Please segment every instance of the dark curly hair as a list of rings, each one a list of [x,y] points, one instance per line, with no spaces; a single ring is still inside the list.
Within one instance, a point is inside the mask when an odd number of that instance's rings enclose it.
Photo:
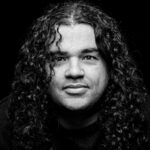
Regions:
[[[51,110],[51,101],[49,100],[48,87],[54,72],[53,71],[52,58],[49,52],[50,46],[55,40],[60,25],[81,24],[79,23],[88,24],[93,27],[95,33],[96,43],[100,53],[104,59],[109,69],[110,78],[109,81],[108,86],[105,92],[104,98],[99,107],[99,123],[104,133],[103,141],[98,141],[103,149],[110,150],[143,150],[143,147],[148,143],[147,130],[147,118],[145,104],[148,99],[148,94],[143,82],[141,75],[136,66],[135,63],[130,56],[125,42],[119,30],[118,29],[116,21],[103,12],[100,8],[84,2],[65,2],[54,5],[50,5],[48,9],[44,14],[44,15],[37,19],[33,25],[27,39],[20,50],[19,61],[16,66],[14,80],[12,84],[11,101],[9,108],[9,117],[13,125],[13,143],[14,149],[30,150],[34,149],[47,150],[52,146],[52,141],[56,120],[55,116]],[[47,76],[45,67],[45,63],[49,63],[50,69],[51,71],[50,76]]]

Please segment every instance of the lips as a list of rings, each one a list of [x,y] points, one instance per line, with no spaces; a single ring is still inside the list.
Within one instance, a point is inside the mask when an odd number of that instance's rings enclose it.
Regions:
[[[67,94],[83,94],[87,91],[88,87],[87,85],[81,84],[69,84],[65,86],[63,87],[65,88],[63,88]]]

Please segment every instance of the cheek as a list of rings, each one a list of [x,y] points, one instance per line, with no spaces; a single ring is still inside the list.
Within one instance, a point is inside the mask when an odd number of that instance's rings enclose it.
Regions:
[[[55,69],[54,72],[54,76],[53,74],[52,79],[50,83],[50,88],[54,90],[59,89],[60,89],[63,83],[63,71],[60,71]]]
[[[98,66],[94,69],[89,72],[90,77],[89,75],[89,77],[92,83],[93,87],[93,89],[94,87],[97,92],[97,90],[101,90],[104,89],[108,82],[108,74],[106,69],[104,65],[99,65],[101,66]]]

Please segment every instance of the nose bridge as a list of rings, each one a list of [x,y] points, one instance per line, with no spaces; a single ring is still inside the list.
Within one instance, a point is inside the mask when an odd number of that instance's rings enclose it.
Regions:
[[[67,71],[66,70],[67,75],[74,76],[79,76],[83,75],[83,70],[80,63],[79,59],[76,57],[72,57],[69,62],[69,65]]]

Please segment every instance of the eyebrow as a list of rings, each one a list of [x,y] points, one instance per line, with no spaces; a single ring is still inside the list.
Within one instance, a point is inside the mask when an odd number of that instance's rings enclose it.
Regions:
[[[84,54],[87,53],[91,53],[96,52],[97,54],[98,50],[97,48],[88,48],[90,49],[85,49],[80,52]]]
[[[96,48],[89,48],[81,50],[81,54],[92,53],[96,53],[94,52],[98,53],[98,49]],[[63,55],[61,56],[66,55],[69,53],[64,51],[63,52],[59,50],[56,51],[52,52],[54,51],[50,52],[52,56],[53,55]]]

